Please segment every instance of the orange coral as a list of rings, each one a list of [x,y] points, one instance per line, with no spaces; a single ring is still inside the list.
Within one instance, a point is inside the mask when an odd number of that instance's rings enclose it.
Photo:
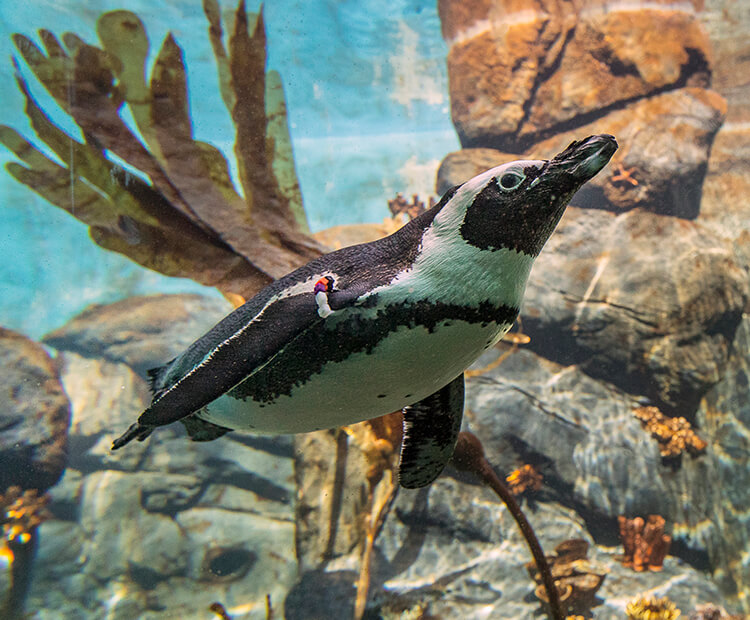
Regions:
[[[0,517],[2,524],[4,538],[6,542],[17,542],[25,544],[30,540],[32,530],[50,517],[49,513],[46,507],[49,501],[49,496],[45,494],[39,495],[37,490],[32,489],[23,491],[17,486],[10,486],[4,494],[0,496],[0,507],[3,511]]]
[[[509,489],[515,496],[519,496],[528,491],[537,491],[541,489],[542,485],[543,476],[535,469],[533,465],[525,464],[520,468],[515,470],[505,478]]]
[[[640,517],[629,519],[624,516],[618,516],[620,535],[624,549],[624,555],[622,559],[624,566],[629,567],[638,572],[646,570],[660,571],[671,544],[671,536],[664,533],[665,519],[658,515],[649,515],[646,521]]]
[[[677,457],[687,450],[694,456],[704,451],[708,444],[693,431],[689,422],[683,417],[671,418],[663,414],[658,408],[651,406],[645,406],[634,409],[634,414],[641,422],[643,426],[659,443],[660,454],[664,457]]]

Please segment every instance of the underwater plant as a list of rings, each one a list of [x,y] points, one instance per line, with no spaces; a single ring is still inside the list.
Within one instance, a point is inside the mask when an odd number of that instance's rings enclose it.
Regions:
[[[555,620],[563,620],[564,616],[560,593],[556,585],[549,565],[539,542],[530,524],[523,513],[514,496],[495,473],[491,465],[484,455],[484,449],[478,437],[466,430],[459,433],[452,461],[457,469],[473,473],[493,490],[503,501],[519,527],[530,549],[534,559],[533,563],[539,572],[541,585],[546,595],[544,601],[548,604],[551,617]]]
[[[73,33],[64,33],[61,41],[47,29],[38,32],[45,51],[29,38],[19,33],[12,38],[23,60],[53,98],[81,129],[82,143],[58,128],[34,99],[15,59],[17,83],[26,100],[26,112],[37,135],[63,163],[58,164],[11,127],[0,125],[0,141],[24,163],[11,162],[5,167],[13,177],[89,226],[91,239],[103,248],[123,254],[139,264],[170,276],[186,277],[244,299],[278,277],[322,253],[323,248],[309,236],[293,159],[281,79],[275,71],[266,71],[266,39],[262,10],[253,23],[240,0],[226,47],[218,1],[204,0],[203,4],[218,70],[220,92],[236,127],[235,154],[242,192],[231,181],[228,162],[218,148],[194,138],[188,101],[186,69],[181,48],[170,32],[163,42],[147,82],[150,43],[142,21],[132,12],[122,10],[105,13],[96,22],[101,48],[88,43]],[[136,126],[130,128],[122,118],[127,107]]]

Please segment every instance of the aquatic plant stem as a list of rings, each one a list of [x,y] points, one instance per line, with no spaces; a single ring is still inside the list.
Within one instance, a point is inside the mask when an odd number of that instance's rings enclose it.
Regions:
[[[537,568],[541,575],[549,603],[551,619],[556,620],[564,620],[565,616],[563,612],[558,592],[548,563],[538,539],[515,498],[494,471],[484,455],[484,451],[480,441],[476,436],[468,432],[460,432],[453,458],[454,465],[460,469],[472,472],[485,482],[503,501],[518,525],[531,551]]]

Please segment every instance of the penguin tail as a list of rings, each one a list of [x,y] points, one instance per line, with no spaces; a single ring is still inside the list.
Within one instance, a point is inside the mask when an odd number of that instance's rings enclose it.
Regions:
[[[136,422],[129,427],[126,432],[122,434],[119,438],[115,439],[112,445],[112,450],[116,450],[128,444],[134,439],[141,441],[145,440],[150,435],[153,430],[153,427],[142,425]]]

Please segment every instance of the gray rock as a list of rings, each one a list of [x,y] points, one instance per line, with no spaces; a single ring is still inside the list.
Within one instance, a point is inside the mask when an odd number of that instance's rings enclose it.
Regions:
[[[705,395],[698,412],[698,421],[709,439],[711,468],[705,479],[695,479],[695,488],[708,495],[712,510],[711,516],[695,534],[708,551],[717,580],[726,591],[746,592],[750,583],[750,568],[746,561],[747,550],[750,546],[750,439],[750,356],[750,317],[745,316],[739,328],[731,357],[728,362],[727,371],[720,382]]]
[[[43,348],[20,334],[0,327],[0,392],[4,406],[0,412],[0,490],[15,485],[28,489],[46,490],[58,481],[66,465],[67,449],[67,433],[70,416],[70,405],[60,382],[56,365]]]
[[[75,352],[86,357],[103,359],[127,364],[141,376],[145,376],[147,370],[164,364],[172,359],[233,309],[230,303],[221,299],[189,294],[132,297],[109,305],[96,305],[89,308],[58,329],[45,336],[43,341],[56,349]]]
[[[616,215],[571,207],[534,266],[521,312],[525,331],[532,337],[531,348],[547,358],[566,363],[576,362],[591,376],[603,378],[635,394],[644,394],[659,404],[689,417],[703,394],[722,377],[737,326],[748,301],[748,280],[730,248],[698,223],[639,211]]]
[[[70,427],[70,439],[71,445],[70,466],[84,472],[110,469],[133,470],[138,469],[149,447],[148,443],[133,442],[127,450],[111,451],[112,441],[126,429],[146,407],[151,399],[150,391],[146,383],[127,365],[104,360],[87,358],[73,352],[62,352],[59,356],[61,368],[61,376],[65,390],[71,400],[72,416]],[[174,432],[171,428],[164,431],[169,434]]]
[[[128,576],[137,582],[154,582],[187,573],[189,554],[185,532],[174,520],[167,516],[149,512],[143,508],[139,500],[143,481],[143,475],[108,470],[94,472],[86,477],[82,491],[80,526],[83,530],[85,537],[82,553],[86,559],[84,571],[102,581]]]
[[[429,617],[456,618],[495,618],[511,620],[533,617],[542,610],[533,593],[535,586],[524,565],[532,558],[516,524],[504,506],[488,489],[444,475],[429,487],[419,491],[401,491],[377,541],[371,576],[369,612],[385,619]],[[674,558],[667,558],[662,573],[635,573],[615,561],[617,550],[593,546],[588,554],[592,564],[607,573],[593,612],[596,619],[620,620],[623,616],[625,604],[641,592],[652,590],[668,596],[683,609],[691,609],[696,602],[708,601],[725,602],[710,578]],[[344,616],[353,604],[354,592],[350,585],[357,577],[358,553],[337,557],[326,565],[325,571],[311,571],[303,575],[292,600],[300,603],[292,609],[287,602],[287,619],[302,620]],[[525,511],[545,550],[549,552],[562,541],[573,538],[591,539],[582,520],[575,512],[556,503],[539,503],[533,508],[526,506]]]

